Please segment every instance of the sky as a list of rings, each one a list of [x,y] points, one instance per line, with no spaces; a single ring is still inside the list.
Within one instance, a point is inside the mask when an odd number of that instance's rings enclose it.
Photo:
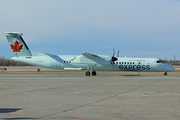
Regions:
[[[180,6],[180,0],[1,0],[0,9],[0,57],[4,57],[9,60],[12,56],[10,48],[5,37],[4,32],[22,32],[25,41],[30,49],[30,50],[61,55],[79,55],[83,52],[86,52],[99,55],[106,55],[113,56],[113,48],[115,48],[116,54],[119,49],[120,51],[120,57],[135,57],[158,58],[170,60],[174,60],[174,54],[177,60],[180,60]]]

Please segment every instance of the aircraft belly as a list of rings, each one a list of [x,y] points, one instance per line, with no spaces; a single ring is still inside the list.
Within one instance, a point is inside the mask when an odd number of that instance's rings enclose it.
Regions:
[[[18,57],[13,57],[12,59],[17,61],[32,65],[43,67],[56,69],[55,68],[57,67],[57,64],[55,60],[45,56],[40,57],[38,56],[39,57],[33,56],[31,57],[20,57],[16,58]]]
[[[62,64],[61,67],[61,68],[66,69],[70,69],[74,68],[76,70],[87,70],[87,64],[75,63],[64,63],[66,64]]]
[[[110,71],[114,70],[117,71],[118,69],[118,67],[114,68],[112,68],[112,66],[108,64],[101,64],[87,63],[73,63],[69,64],[63,64],[62,67],[66,69],[70,68],[68,69],[75,68],[80,69],[81,67],[81,70],[88,70],[88,68],[94,70],[98,70],[107,71],[105,70]]]
[[[93,69],[93,70],[97,70],[108,71],[119,71],[118,66],[113,66],[110,64],[97,64]]]

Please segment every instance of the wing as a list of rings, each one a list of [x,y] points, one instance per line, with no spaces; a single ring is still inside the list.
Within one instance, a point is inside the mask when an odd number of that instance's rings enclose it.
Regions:
[[[91,60],[100,64],[106,64],[104,63],[108,64],[110,62],[104,59],[106,58],[103,58],[100,56],[88,53],[84,52],[86,53],[81,53],[82,55],[83,56]]]
[[[94,58],[100,57],[99,56],[92,54],[88,53],[84,52],[86,53],[81,53],[82,55],[89,58],[89,57]]]

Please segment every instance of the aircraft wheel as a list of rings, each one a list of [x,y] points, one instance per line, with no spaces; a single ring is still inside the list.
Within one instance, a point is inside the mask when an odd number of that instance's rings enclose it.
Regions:
[[[90,76],[90,72],[88,70],[85,74],[86,76]]]
[[[96,75],[96,71],[93,71],[92,74],[94,77]]]
[[[39,67],[37,70],[39,73],[41,71]]]
[[[167,72],[165,72],[164,75],[165,77],[167,74]]]

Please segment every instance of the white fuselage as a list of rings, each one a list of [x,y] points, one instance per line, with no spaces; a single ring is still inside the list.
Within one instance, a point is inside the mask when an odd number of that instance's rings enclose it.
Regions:
[[[101,60],[97,59],[89,59],[88,57],[81,55],[56,55],[38,52],[31,51],[32,55],[33,56],[28,56],[14,57],[10,58],[12,59],[21,62],[37,66],[46,67],[46,68],[62,70],[93,70],[112,71],[146,71],[148,72],[152,71],[157,72],[163,72],[174,71],[174,68],[168,64],[157,58],[118,58],[118,60],[114,62],[110,61],[111,57],[109,56],[101,55],[97,55],[104,59]]]

